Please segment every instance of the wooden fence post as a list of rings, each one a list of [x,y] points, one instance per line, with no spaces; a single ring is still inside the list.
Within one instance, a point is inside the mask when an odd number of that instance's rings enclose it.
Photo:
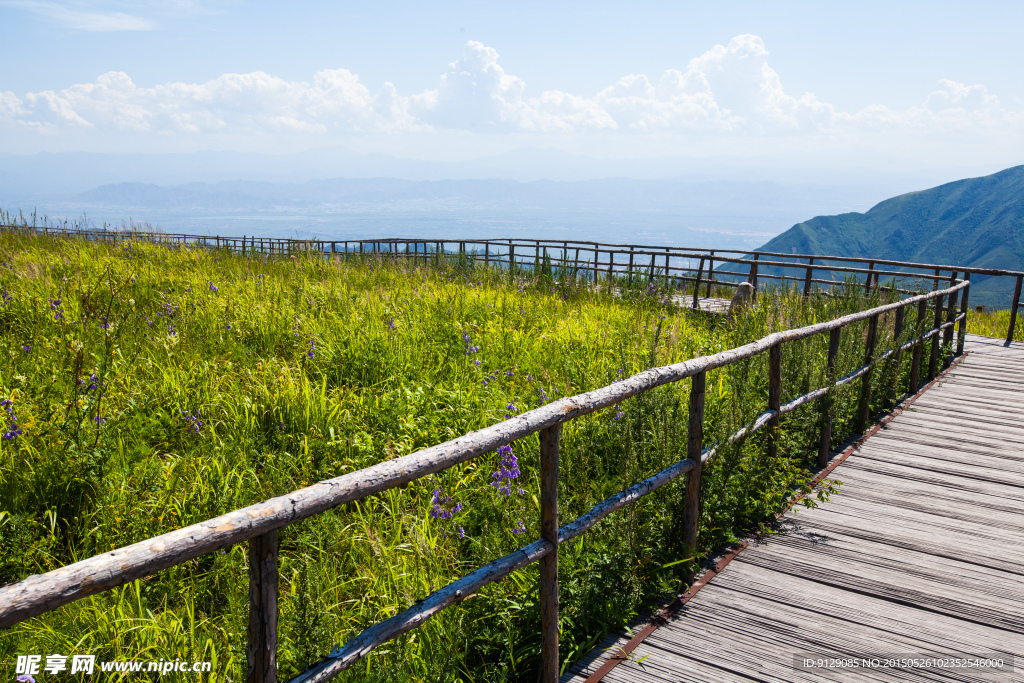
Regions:
[[[683,519],[683,540],[689,552],[696,551],[700,521],[700,488],[702,465],[704,405],[705,401],[706,373],[703,371],[693,376],[689,400],[687,458],[693,460],[697,465],[687,473]]]
[[[250,539],[248,552],[249,566],[249,609],[247,659],[247,683],[276,683],[277,677],[278,574],[278,531],[274,530]]]
[[[923,346],[923,341],[918,341],[913,348],[912,361],[910,376],[909,381],[908,393],[911,395],[916,394],[918,386]],[[919,338],[924,333],[924,323],[927,312],[927,300],[921,300],[918,306],[916,331],[915,338]]]
[[[668,249],[666,249],[665,258],[665,279],[666,283],[669,283],[670,273],[670,253]],[[669,284],[665,286],[670,286]]]
[[[599,272],[599,258],[600,250],[595,246],[594,250],[593,273],[593,281],[596,288],[598,282]]]
[[[879,315],[875,314],[869,320],[867,335],[865,346],[864,365],[869,366],[862,379],[856,427],[856,432],[863,432],[866,428],[870,415],[871,383],[873,370],[870,366],[873,361]]]
[[[943,331],[943,346],[952,346],[954,330],[954,322],[957,312],[958,298],[959,292],[952,292],[948,297],[948,304],[946,308],[946,323],[952,323]],[[956,281],[957,271],[953,271],[949,285],[951,287],[955,285]],[[943,368],[947,368],[951,362],[951,357],[946,357],[943,362]]]
[[[692,303],[692,310],[698,310],[698,298],[702,272],[704,267],[704,258],[701,258],[695,281]]]
[[[959,356],[963,355],[964,351],[967,317],[968,313],[968,299],[970,288],[970,284],[963,290],[961,301],[961,313],[964,316],[959,323],[957,335],[957,346],[956,355]],[[969,283],[971,278],[971,272],[965,272],[965,280]]]
[[[935,299],[935,306],[933,326],[935,333],[932,338],[932,343],[930,351],[928,371],[928,380],[929,382],[935,378],[937,370],[937,364],[941,339],[941,331],[938,329],[942,323],[943,303],[943,296],[940,296]]]
[[[541,683],[557,683],[559,676],[559,595],[558,568],[558,500],[559,444],[561,424],[540,431],[541,537],[554,545],[554,550],[539,561],[542,640],[541,649]]]
[[[865,294],[870,294],[872,287],[872,281],[875,264],[872,260],[867,267],[869,271],[866,276],[865,289]]]
[[[489,242],[485,242],[485,269],[489,269],[490,263]]]
[[[648,283],[653,282],[654,277],[655,265],[655,256],[653,253],[651,256],[651,262],[649,268]]]
[[[712,293],[712,288],[714,265],[714,249],[709,252],[708,277],[705,296],[706,298],[710,298]]]
[[[842,328],[838,327],[830,330],[827,363],[827,380],[830,386],[830,390],[823,398],[823,420],[817,462],[818,467],[825,467],[828,462],[829,455],[831,451],[831,439],[834,411],[834,394],[836,379],[836,363],[841,337]]]
[[[769,348],[769,366],[768,409],[776,411],[776,416],[771,417],[768,424],[768,460],[773,460],[777,457],[778,449],[778,436],[780,421],[780,416],[777,412],[780,408],[781,402],[781,344],[777,343]]]
[[[894,332],[894,350],[891,359],[892,364],[898,373],[901,356],[900,345],[901,347],[901,338],[904,326],[905,308],[901,307],[895,311]]]
[[[627,283],[631,284],[633,279],[634,255],[634,247],[630,247]]]
[[[509,247],[509,268],[510,274],[514,273],[515,257],[515,245],[510,242]]]
[[[813,268],[811,266],[813,265],[814,261],[813,257],[808,259],[808,264],[806,270],[803,293],[805,297],[809,296],[811,289],[811,284]]]
[[[752,287],[751,298],[755,299],[757,295],[758,275],[758,266],[757,262],[759,258],[759,254],[756,251],[753,255],[753,260],[751,264],[748,279]]]
[[[1021,294],[1023,276],[1018,276],[1016,282],[1013,298],[1010,309],[1010,320],[1006,338],[1005,345],[1010,345],[1013,340],[1017,315],[1019,302]]]

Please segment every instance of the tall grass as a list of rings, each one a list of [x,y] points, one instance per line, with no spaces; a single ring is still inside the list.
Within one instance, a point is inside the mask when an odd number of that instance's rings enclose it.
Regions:
[[[1010,316],[1009,309],[990,309],[982,311],[970,311],[967,320],[967,333],[974,334],[1001,339],[1005,339],[1009,328]],[[1024,341],[1024,311],[1019,311],[1015,322],[1013,338],[1016,341]]]
[[[301,253],[284,259],[177,248],[132,240],[115,245],[8,233],[0,234],[0,382],[7,438],[0,440],[0,581],[15,581],[455,437],[555,399],[606,385],[638,371],[729,348],[774,331],[821,321],[883,302],[854,284],[829,297],[779,289],[762,293],[756,306],[732,322],[676,307],[668,281],[621,280],[596,289],[542,262],[531,272],[489,271],[458,257],[433,258],[428,265],[352,255],[338,261]],[[280,680],[286,680],[368,625],[389,617],[454,579],[534,539],[539,527],[538,444],[535,437],[513,444],[520,472],[506,495],[491,484],[502,455],[494,453],[420,482],[343,506],[281,531]],[[14,654],[96,654],[98,659],[212,659],[214,680],[243,680],[247,596],[246,549],[236,546],[50,612],[0,633],[0,657],[12,676]],[[684,483],[676,481],[560,549],[563,662],[574,661],[658,597],[682,589],[696,561],[679,542]],[[536,566],[495,584],[372,654],[339,681],[534,681],[540,652]],[[613,409],[571,421],[563,429],[559,494],[562,520],[572,519],[606,497],[685,456],[689,381],[649,391]],[[719,452],[702,479],[701,554],[766,523],[809,478],[822,418],[817,406],[809,406],[783,420],[779,458],[766,459],[763,433]],[[766,408],[768,359],[763,355],[708,374],[705,441],[719,441]],[[783,401],[825,384],[826,337],[786,344],[783,350]],[[907,379],[909,353],[899,366],[882,362],[874,374],[873,411],[889,408]],[[846,328],[839,358],[839,375],[862,364],[865,323]],[[836,442],[852,433],[857,390],[837,390]],[[879,349],[889,347],[892,319],[879,326]]]

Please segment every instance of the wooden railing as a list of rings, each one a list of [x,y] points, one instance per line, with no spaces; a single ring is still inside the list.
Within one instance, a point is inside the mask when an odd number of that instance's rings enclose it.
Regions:
[[[390,238],[359,240],[310,240],[248,236],[219,236],[128,230],[86,230],[24,224],[0,225],[0,230],[19,230],[42,234],[55,234],[115,242],[127,239],[140,239],[175,245],[225,249],[280,257],[312,251],[328,255],[360,253],[424,261],[457,254],[488,266],[530,270],[551,266],[595,283],[623,276],[629,283],[638,278],[665,278],[679,286],[690,285],[693,293],[691,308],[698,309],[700,288],[705,287],[705,297],[711,297],[715,287],[733,288],[743,281],[750,282],[757,291],[760,280],[775,280],[801,285],[806,296],[814,285],[827,287],[842,286],[849,275],[864,281],[866,291],[879,287],[905,294],[937,289],[941,281],[963,274],[1016,278],[1006,342],[1012,341],[1019,308],[1024,272],[1009,270],[867,258],[684,247],[515,238],[504,239],[448,240],[413,238]],[[892,278],[891,286],[880,285],[882,277]],[[814,276],[823,272],[832,275],[829,279]],[[764,272],[766,268],[784,272]],[[878,266],[894,267],[885,271]]]
[[[436,591],[412,607],[369,628],[293,679],[293,683],[328,680],[392,638],[416,628],[446,607],[461,602],[485,586],[535,562],[540,562],[541,642],[541,681],[553,683],[559,675],[558,546],[585,533],[612,512],[631,504],[673,480],[687,476],[682,540],[690,550],[698,545],[701,467],[725,444],[704,444],[705,373],[768,352],[769,395],[767,409],[727,439],[731,444],[767,427],[769,455],[776,454],[780,417],[821,398],[824,403],[817,464],[825,467],[831,448],[834,389],[860,380],[856,418],[858,432],[869,422],[873,369],[882,361],[913,351],[908,390],[914,394],[920,383],[925,343],[931,341],[925,374],[930,381],[938,372],[940,337],[951,346],[954,326],[959,325],[955,355],[963,354],[971,272],[962,281],[951,275],[947,287],[821,323],[771,334],[746,345],[662,367],[652,368],[608,386],[559,400],[456,439],[311,486],[0,588],[0,627],[7,627],[80,599],[247,540],[249,544],[250,603],[247,657],[250,683],[277,681],[278,530],[345,503],[360,500],[468,461],[536,433],[540,439],[540,538]],[[689,378],[690,382],[687,457],[608,498],[577,519],[559,527],[558,502],[559,441],[562,424],[653,389]],[[782,404],[781,365],[784,343],[829,333],[827,369],[828,384]],[[836,361],[843,328],[867,320],[863,366],[838,379]],[[875,349],[880,315],[893,313],[895,346],[879,354]],[[917,306],[915,330],[904,330],[905,309]],[[935,302],[931,328],[925,330],[929,302]]]

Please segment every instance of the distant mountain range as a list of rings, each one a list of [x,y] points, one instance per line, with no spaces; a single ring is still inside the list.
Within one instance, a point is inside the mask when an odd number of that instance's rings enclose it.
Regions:
[[[878,204],[866,212],[817,217],[798,224],[763,245],[759,250],[817,255],[839,255],[1016,270],[1024,270],[1024,166],[1017,166],[988,176],[959,180],[926,190],[899,195]],[[1014,284],[1011,277],[989,278],[973,277],[970,298],[972,303],[1001,308],[1009,307]]]
[[[67,201],[88,208],[108,207],[183,210],[279,211],[293,209],[339,212],[400,210],[409,211],[499,210],[590,213],[607,210],[645,212],[684,211],[690,214],[769,215],[792,211],[799,206],[805,211],[837,204],[836,192],[823,192],[820,185],[782,185],[773,182],[649,180],[618,178],[578,181],[540,180],[529,182],[501,179],[468,179],[416,181],[393,178],[339,178],[292,183],[233,181],[162,186],[140,183],[107,184],[70,197]],[[850,188],[839,202],[855,203],[867,194]]]
[[[94,225],[119,224],[124,219],[147,222],[166,230],[203,234],[289,236],[326,239],[393,237],[499,238],[544,236],[554,239],[573,239],[748,250],[810,214],[865,209],[886,192],[877,187],[745,180],[604,178],[585,180],[444,179],[420,180],[389,177],[337,178],[282,182],[249,179],[165,184],[125,182],[102,185],[44,202],[38,214],[73,219],[86,215]]]

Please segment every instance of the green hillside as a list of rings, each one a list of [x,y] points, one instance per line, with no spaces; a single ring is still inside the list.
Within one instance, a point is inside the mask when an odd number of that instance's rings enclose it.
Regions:
[[[883,201],[866,212],[817,217],[799,224],[760,247],[758,251],[828,255],[858,256],[932,263],[1024,270],[1024,166],[1017,166],[989,176],[960,180],[922,191],[905,194]],[[971,301],[992,307],[1007,308],[1012,297],[1013,279],[976,277],[972,284]]]

